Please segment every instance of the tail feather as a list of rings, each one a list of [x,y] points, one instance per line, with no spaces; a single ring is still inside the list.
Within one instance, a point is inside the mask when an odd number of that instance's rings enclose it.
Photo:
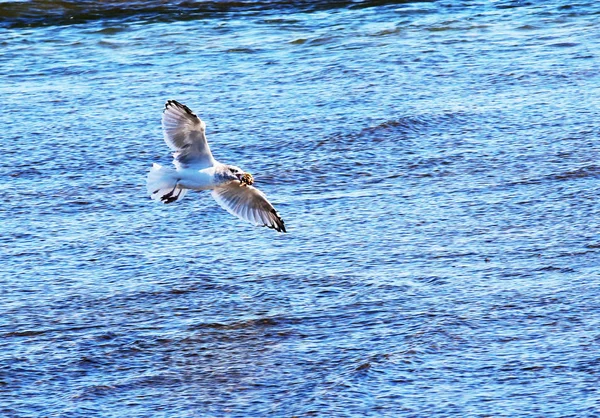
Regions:
[[[181,200],[187,192],[187,189],[181,188],[177,186],[176,170],[154,163],[147,177],[147,190],[153,200],[160,201],[166,204]]]

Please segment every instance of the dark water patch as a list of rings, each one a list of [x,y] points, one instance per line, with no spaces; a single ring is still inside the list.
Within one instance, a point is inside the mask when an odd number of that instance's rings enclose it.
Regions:
[[[358,132],[339,134],[335,134],[316,143],[316,148],[327,147],[335,147],[338,151],[346,149],[352,149],[361,145],[361,143],[370,143],[377,144],[392,141],[398,141],[398,147],[405,140],[414,142],[415,134],[426,135],[428,130],[437,129],[447,129],[458,128],[466,119],[461,113],[453,114],[452,113],[437,115],[426,115],[406,116],[383,122],[375,126],[363,128]],[[369,148],[361,151],[369,152]]]
[[[448,128],[457,127],[468,119],[464,113],[443,113],[438,115],[435,114],[425,115],[408,116],[397,119],[384,122],[376,126],[363,129],[358,135],[361,136],[370,136],[377,137],[379,133],[410,133],[421,132],[425,129],[447,126]]]
[[[51,332],[51,330],[27,330],[25,331],[15,331],[4,334],[4,337],[26,337],[42,335],[48,332]]]
[[[587,178],[595,178],[600,177],[600,166],[592,165],[560,173],[549,176],[548,180],[557,180],[562,181],[567,180]]]
[[[383,30],[368,34],[368,36],[375,37],[384,37],[392,35],[397,35],[406,30],[402,27],[397,26],[399,27],[397,27],[392,28]]]
[[[250,48],[245,48],[241,47],[239,48],[234,48],[226,50],[227,53],[234,53],[249,54],[253,54],[259,52],[258,50]]]
[[[99,328],[96,326],[72,326],[74,327],[60,328],[55,328],[40,330],[34,330],[14,331],[4,334],[4,337],[33,337],[40,336],[48,334],[52,334],[63,335],[66,333],[77,333],[81,331],[84,331]]]
[[[103,35],[115,35],[120,34],[120,33],[129,31],[130,29],[128,26],[124,25],[120,25],[116,26],[108,26],[96,31],[95,33]]]
[[[572,268],[568,267],[545,266],[540,268],[536,270],[539,271],[547,271],[552,272],[569,273],[573,273],[576,271]]]
[[[208,329],[225,330],[253,329],[274,327],[284,325],[293,325],[294,321],[287,318],[279,318],[271,317],[269,318],[260,318],[241,321],[228,324],[216,323],[207,323],[194,325],[189,328],[192,330],[196,330],[208,328]]]
[[[583,167],[572,170],[568,170],[561,172],[535,178],[527,178],[517,181],[507,183],[507,186],[522,185],[530,185],[543,184],[549,182],[555,182],[572,181],[581,179],[596,178],[600,177],[600,166],[592,165]]]
[[[290,44],[298,45],[302,45],[304,44],[309,40],[305,38],[299,38],[292,41],[290,41]]]
[[[10,177],[20,177],[29,178],[38,176],[43,174],[38,169],[31,167],[27,167],[29,168],[25,168],[9,173]]]
[[[554,43],[549,45],[549,46],[559,48],[570,48],[574,47],[579,46],[579,43],[569,42],[561,42],[557,43]]]
[[[406,117],[394,120],[384,122],[376,126],[363,129],[359,135],[372,135],[381,132],[416,132],[427,126],[431,120],[429,117]]]
[[[540,30],[539,26],[528,24],[524,25],[523,25],[515,29],[526,31]]]
[[[67,201],[66,204],[69,204],[79,206],[84,206],[93,204],[94,203],[89,201],[83,200],[73,200],[71,201]]]
[[[512,0],[502,0],[504,1],[499,1],[494,4],[495,7],[499,9],[511,9],[531,6],[535,5],[538,1],[534,1]]]
[[[195,287],[191,287],[186,289],[182,288],[177,288],[170,290],[170,294],[171,293],[175,295],[181,295],[189,293],[193,293],[197,291],[198,289]]]
[[[310,39],[309,39],[305,42],[301,42],[309,46],[320,46],[330,44],[336,41],[337,38],[332,36],[327,36],[323,37],[318,37]]]
[[[447,284],[448,282],[447,278],[439,277],[435,276],[431,276],[429,277],[423,277],[415,278],[416,281],[429,284],[436,285],[436,286],[441,285]]]
[[[100,2],[84,1],[32,0],[28,1],[0,2],[0,25],[9,28],[16,28],[79,24],[97,20],[110,21],[131,21],[164,22],[197,20],[214,17],[227,13],[290,13],[323,11],[340,8],[354,8],[359,9],[382,6],[426,2],[432,2],[433,0],[340,0],[333,1],[283,0],[212,1],[178,1],[166,2],[153,0],[145,2],[126,0],[113,0]]]

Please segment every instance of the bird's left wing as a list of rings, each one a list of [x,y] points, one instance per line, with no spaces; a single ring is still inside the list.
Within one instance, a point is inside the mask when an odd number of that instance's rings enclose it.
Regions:
[[[253,187],[244,185],[234,181],[222,186],[213,189],[212,195],[219,205],[230,213],[257,226],[266,226],[280,232],[286,232],[284,222],[271,204],[267,199],[264,193]]]
[[[189,165],[193,165],[200,168],[206,168],[214,165],[214,159],[208,145],[205,133],[205,123],[198,118],[188,107],[174,100],[168,100],[165,105],[165,109],[162,118],[162,124],[164,132],[164,140],[171,150],[175,151],[174,155],[176,162],[185,166]]]

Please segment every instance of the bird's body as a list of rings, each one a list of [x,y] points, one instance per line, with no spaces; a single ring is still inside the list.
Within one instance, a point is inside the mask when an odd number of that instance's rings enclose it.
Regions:
[[[252,186],[254,180],[252,176],[235,166],[223,164],[214,159],[207,142],[205,132],[205,124],[188,107],[170,99],[166,104],[162,121],[165,142],[174,152],[174,168],[164,167],[155,163],[148,174],[147,188],[152,200],[170,203],[183,199],[188,190],[212,190],[212,195],[219,204],[230,213],[257,226],[266,226],[280,232],[286,232],[284,222],[262,192]]]
[[[209,190],[219,185],[216,180],[215,171],[215,166],[207,168],[201,169],[196,169],[192,167],[176,169],[176,176],[178,179],[178,187],[198,191]]]

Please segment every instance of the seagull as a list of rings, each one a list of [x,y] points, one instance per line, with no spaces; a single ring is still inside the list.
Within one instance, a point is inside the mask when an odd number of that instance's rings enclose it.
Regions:
[[[165,143],[173,152],[175,168],[167,167],[154,163],[147,177],[147,189],[151,199],[168,204],[181,200],[189,190],[210,190],[213,197],[219,205],[233,215],[256,226],[265,226],[279,232],[286,232],[284,222],[264,193],[252,186],[254,180],[252,175],[233,165],[223,164],[214,159],[206,139],[206,124],[186,106],[174,100],[167,100],[162,118]]]

